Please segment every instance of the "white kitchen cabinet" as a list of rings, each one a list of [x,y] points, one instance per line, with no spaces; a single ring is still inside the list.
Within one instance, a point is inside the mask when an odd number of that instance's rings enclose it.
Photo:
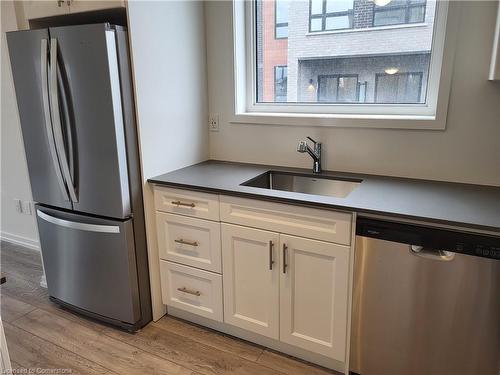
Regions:
[[[217,321],[223,322],[222,293],[222,279],[221,275],[174,263],[160,260],[162,287],[162,295],[163,303],[191,313]]]
[[[114,1],[99,1],[77,0],[72,0],[70,4],[70,12],[75,13],[100,10],[116,8],[125,7],[125,1],[116,0]]]
[[[29,20],[34,19],[55,16],[60,15],[69,14],[70,8],[67,2],[61,0],[41,1],[24,1],[22,2],[25,18]]]
[[[187,216],[210,220],[219,221],[219,196],[215,194],[161,187],[157,186],[154,190],[154,197],[155,207],[157,211],[167,212]]]
[[[25,18],[29,20],[34,19],[56,16],[68,14],[116,8],[123,8],[126,6],[125,1],[118,0],[106,1],[73,0],[57,0],[43,1],[38,0],[34,1],[22,1]]]
[[[156,218],[158,245],[160,258],[164,260],[168,260],[214,272],[221,273],[221,252],[220,223],[216,222],[156,211]]]
[[[345,360],[347,327],[349,251],[349,247],[287,235],[280,235],[280,262],[281,266],[280,279],[280,340],[292,345],[342,361]]]
[[[279,338],[283,342],[341,361],[345,360],[347,325],[349,247],[321,241],[286,235],[230,224],[222,224],[223,279],[224,289],[224,314],[226,323],[272,338]]]
[[[277,249],[279,242],[279,237],[278,233],[221,223],[222,233],[223,275],[224,295],[224,322],[275,339],[279,339],[279,266]]]

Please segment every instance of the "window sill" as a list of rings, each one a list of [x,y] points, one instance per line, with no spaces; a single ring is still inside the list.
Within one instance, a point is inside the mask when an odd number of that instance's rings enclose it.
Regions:
[[[413,28],[429,26],[427,23],[424,22],[422,23],[405,24],[395,25],[383,26],[373,27],[354,29],[349,29],[331,30],[327,31],[309,32],[306,33],[306,36],[315,36],[322,35],[339,34],[352,33],[361,32],[380,31],[387,30],[400,29]]]
[[[445,119],[440,119],[435,116],[419,115],[379,115],[325,114],[281,113],[246,112],[244,113],[236,113],[229,119],[229,123],[236,124],[272,125],[295,126],[299,126],[358,128],[391,129],[434,130],[445,130],[446,124]]]

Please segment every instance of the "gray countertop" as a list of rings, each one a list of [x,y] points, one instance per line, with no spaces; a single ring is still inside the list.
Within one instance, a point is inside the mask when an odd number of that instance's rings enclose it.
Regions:
[[[500,232],[500,187],[493,187],[478,185],[442,182],[328,171],[321,173],[324,175],[363,180],[361,184],[345,198],[339,198],[283,191],[263,189],[249,186],[241,186],[242,183],[270,170],[311,174],[310,169],[303,169],[210,160],[149,179],[151,183],[230,195],[236,195],[276,201],[346,210],[362,213],[376,214],[450,225]]]

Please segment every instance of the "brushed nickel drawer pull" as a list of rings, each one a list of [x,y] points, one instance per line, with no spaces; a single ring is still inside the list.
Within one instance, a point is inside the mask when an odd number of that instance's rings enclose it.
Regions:
[[[200,296],[201,294],[201,292],[197,291],[190,290],[184,287],[180,288],[177,288],[177,290],[182,292],[185,293],[197,296]]]
[[[286,274],[287,263],[286,262],[287,254],[287,250],[288,248],[286,244],[283,244],[283,274]]]
[[[269,270],[273,270],[272,269],[274,263],[273,256],[273,252],[274,244],[272,240],[270,240],[269,243]]]
[[[182,202],[179,200],[177,201],[172,201],[171,203],[178,206],[182,206],[194,208],[195,206],[195,204],[193,203],[188,203]]]
[[[190,245],[191,246],[196,246],[194,247],[198,246],[198,242],[196,241],[190,242],[192,241],[188,241],[181,239],[177,239],[175,240],[174,241],[174,242],[182,244]]]

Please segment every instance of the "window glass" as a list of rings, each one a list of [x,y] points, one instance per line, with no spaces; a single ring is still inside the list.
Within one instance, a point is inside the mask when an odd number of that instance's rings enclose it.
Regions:
[[[378,7],[368,0],[370,6],[360,7],[350,0],[334,1],[307,0],[268,2],[273,0],[259,0],[254,3],[257,8],[254,51],[255,61],[252,66],[255,71],[253,104],[283,102],[300,105],[304,103],[347,103],[351,104],[384,103],[404,104],[411,103],[426,103],[428,81],[434,32],[434,14],[437,2],[430,0],[394,0],[384,7]],[[425,15],[428,23],[418,27],[393,28],[369,30],[377,25],[393,25],[412,22],[420,22]],[[330,30],[349,30],[337,32]],[[315,11],[320,14],[311,16]],[[279,10],[286,5],[286,10]]]
[[[423,73],[418,72],[416,73],[400,73],[391,75],[387,74],[377,74],[376,81],[376,103],[420,103],[422,79]]]
[[[287,38],[288,36],[288,26],[277,26],[276,28],[276,32],[275,37],[278,38]]]
[[[286,0],[276,0],[276,23],[288,23],[289,14],[288,12],[289,6],[289,2]]]
[[[339,12],[345,12],[353,9],[353,1],[351,0],[326,0],[326,13]]]
[[[409,9],[409,23],[411,23],[424,22],[425,12],[425,7],[423,6],[416,6],[418,7],[413,7]]]
[[[404,23],[405,17],[405,9],[384,9],[383,11],[379,11],[374,14],[374,26],[392,25]]]
[[[322,14],[323,12],[323,0],[311,0],[311,14],[313,15]]]
[[[418,0],[393,0],[385,6],[374,6],[374,20],[373,25],[375,26],[394,25],[399,24],[424,22],[425,16],[426,1]]]
[[[328,30],[343,29],[350,28],[351,23],[350,18],[348,15],[344,16],[326,17],[326,22],[325,29]]]
[[[319,76],[318,81],[318,101],[331,103],[342,102],[354,102],[358,100],[357,95],[358,76],[356,75],[350,76],[333,75],[329,76]]]
[[[310,27],[311,31],[321,31],[322,29],[322,18],[312,18],[311,21]]]
[[[287,66],[275,66],[275,102],[286,102],[287,100]]]
[[[288,0],[275,0],[275,38],[278,39],[287,38],[288,36],[289,2]]]

